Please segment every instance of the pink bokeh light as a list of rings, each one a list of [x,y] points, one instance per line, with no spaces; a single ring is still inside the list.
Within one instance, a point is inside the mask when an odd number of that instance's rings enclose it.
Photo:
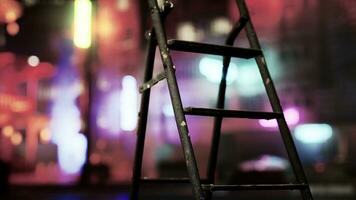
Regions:
[[[298,124],[298,123],[300,119],[300,114],[297,108],[291,107],[284,110],[285,119],[286,119],[288,125],[292,126]],[[260,121],[259,119],[259,123],[262,127],[273,128],[278,127],[278,125],[277,120],[273,119],[274,120],[269,120],[261,119]]]

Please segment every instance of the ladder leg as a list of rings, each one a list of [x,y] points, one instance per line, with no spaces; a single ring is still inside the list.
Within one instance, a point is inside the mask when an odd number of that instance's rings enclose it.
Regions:
[[[290,161],[295,175],[298,183],[302,183],[307,184],[306,177],[302,166],[293,140],[289,129],[284,117],[277,120],[280,132]],[[256,58],[257,65],[261,74],[266,91],[273,110],[275,112],[283,113],[283,111],[278,97],[273,83],[269,72],[267,68],[266,62],[263,55]],[[261,49],[255,30],[250,19],[246,25],[246,30],[248,39],[251,47],[257,49]],[[244,0],[236,0],[241,16],[245,16],[249,18],[249,13],[246,4]],[[303,200],[313,200],[309,187],[306,189],[301,190]]]
[[[208,183],[213,184],[214,184],[215,180],[215,173],[216,169],[218,152],[220,140],[221,133],[221,129],[223,118],[221,117],[216,117],[214,120],[213,133],[210,152],[208,163],[207,174]],[[225,62],[224,63],[223,72],[222,77],[219,88],[218,99],[216,108],[223,109],[224,107],[225,96],[226,86],[226,78],[228,67],[228,63],[226,67]],[[207,200],[211,200],[213,195],[211,191],[206,191],[206,198]]]
[[[219,145],[220,141],[221,129],[223,117],[216,117],[214,120],[213,133],[208,163],[207,176],[208,182],[213,185],[215,181],[215,175],[217,163]],[[217,104],[216,108],[220,109],[224,108],[225,101],[226,85],[226,80],[228,69],[231,59],[232,58],[224,55],[223,62],[222,75],[219,87]],[[235,25],[231,32],[229,34],[225,42],[225,44],[232,47],[235,40],[245,25],[248,19],[241,17],[239,21]],[[206,200],[212,200],[212,192],[207,190],[206,195],[207,195]]]
[[[148,0],[152,15],[153,25],[157,39],[157,41],[162,59],[166,74],[167,81],[176,121],[180,138],[182,145],[184,155],[190,179],[193,186],[193,192],[196,200],[204,200],[204,194],[201,186],[199,174],[195,157],[189,134],[186,120],[183,112],[183,108],[175,75],[175,71],[172,60],[170,56],[169,51],[167,45],[167,41],[162,22],[160,18],[160,14],[158,6],[156,0]]]
[[[137,134],[136,147],[134,163],[132,179],[132,184],[130,194],[130,200],[138,200],[140,183],[143,157],[144,145],[145,137],[146,133],[147,121],[149,105],[150,95],[150,89],[146,89],[143,93],[141,97],[141,103],[140,108],[138,125]],[[144,79],[144,83],[148,81],[152,78],[154,64],[155,52],[157,43],[153,36],[151,31],[149,38],[148,45],[148,51],[146,61],[146,65]]]

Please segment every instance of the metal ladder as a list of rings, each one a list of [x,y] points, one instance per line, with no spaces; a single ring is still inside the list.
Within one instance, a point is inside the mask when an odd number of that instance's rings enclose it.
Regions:
[[[240,19],[234,26],[227,38],[224,45],[216,45],[177,40],[167,40],[163,24],[166,17],[173,7],[171,2],[165,1],[162,7],[158,5],[157,0],[148,0],[153,26],[148,35],[148,48],[146,60],[146,65],[143,85],[139,88],[142,93],[138,124],[135,156],[130,196],[130,200],[138,200],[140,183],[191,183],[193,190],[193,194],[196,200],[210,200],[214,191],[260,190],[299,190],[303,200],[312,200],[313,198],[308,184],[289,129],[284,116],[282,108],[269,72],[266,63],[264,56],[248,12],[247,6],[244,0],[236,0],[240,13]],[[216,185],[214,180],[216,168],[219,143],[221,132],[222,119],[225,117],[230,118],[269,119],[276,119],[292,168],[296,178],[296,183],[280,184],[233,185]],[[176,178],[150,179],[141,177],[142,164],[150,95],[150,88],[163,79],[166,79],[177,125],[189,177],[187,178]],[[171,59],[170,50],[190,52],[223,56],[223,71],[219,88],[217,105],[215,109],[203,108],[183,107],[175,74],[175,67]],[[231,57],[236,57],[248,59],[254,57],[257,63],[273,112],[258,112],[231,110],[224,110],[224,106],[226,86],[226,78]],[[198,168],[189,134],[187,123],[185,115],[189,115],[210,116],[215,117],[213,130],[212,145],[208,164],[207,177],[206,182],[200,179]],[[242,48],[232,47],[234,41],[243,29],[246,31],[249,42],[251,48]],[[156,46],[158,45],[164,69],[157,76],[153,77],[153,70]]]

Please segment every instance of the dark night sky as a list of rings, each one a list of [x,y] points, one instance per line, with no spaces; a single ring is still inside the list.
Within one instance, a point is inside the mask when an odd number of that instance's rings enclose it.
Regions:
[[[6,35],[6,50],[14,52],[18,54],[27,55],[38,55],[42,61],[56,62],[56,56],[57,52],[53,46],[60,42],[64,32],[71,32],[71,17],[70,11],[72,8],[70,1],[59,4],[53,4],[45,1],[42,1],[28,8],[24,6],[23,16],[17,21],[20,27],[20,30],[18,34],[14,36]]]

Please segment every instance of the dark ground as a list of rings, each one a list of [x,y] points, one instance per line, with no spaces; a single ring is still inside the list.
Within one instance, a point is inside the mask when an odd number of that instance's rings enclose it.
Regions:
[[[68,186],[12,186],[7,193],[0,196],[1,200],[60,200],[129,200],[128,193],[129,187],[124,185],[111,185],[109,186],[72,187]],[[215,193],[214,200],[263,200],[271,199],[276,200],[296,200],[301,198],[298,192],[282,192],[276,191],[272,192],[256,191],[252,192],[223,192]],[[193,200],[189,190],[189,188],[180,186],[176,187],[164,185],[166,186],[148,187],[146,186],[142,192],[141,199],[148,200]],[[354,192],[346,194],[331,193],[330,191],[325,191],[323,195],[319,190],[314,196],[314,200],[352,200],[356,199]]]

